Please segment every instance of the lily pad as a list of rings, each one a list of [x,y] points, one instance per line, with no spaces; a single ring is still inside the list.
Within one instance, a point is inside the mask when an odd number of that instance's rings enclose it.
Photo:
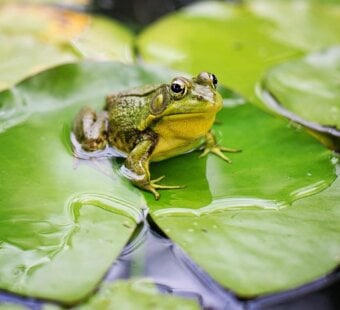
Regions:
[[[198,265],[205,269],[219,283],[244,297],[252,297],[262,294],[267,294],[294,288],[312,281],[337,268],[339,264],[340,250],[340,179],[338,178],[330,188],[317,195],[296,201],[292,206],[281,210],[275,210],[247,208],[240,208],[236,210],[227,207],[217,210],[212,209],[193,212],[178,212],[154,213],[153,218],[172,240],[182,247]]]
[[[234,163],[228,164],[214,155],[210,155],[206,158],[198,158],[200,152],[195,152],[171,159],[165,162],[154,163],[151,167],[151,174],[156,178],[165,174],[167,183],[177,185],[185,185],[187,189],[174,191],[163,191],[161,201],[155,201],[151,195],[147,195],[148,205],[155,214],[178,212],[190,213],[197,209],[215,210],[221,208],[241,208],[247,206],[255,206],[278,209],[290,205],[292,201],[314,194],[326,188],[335,179],[334,167],[330,160],[333,155],[302,130],[289,126],[286,121],[274,118],[249,104],[225,107],[217,116],[219,123],[212,128],[217,133],[219,145],[241,149],[242,153],[228,154]],[[229,103],[238,99],[228,98]]]
[[[278,0],[274,1],[252,0],[239,5],[214,1],[207,1],[196,4],[164,18],[145,30],[138,38],[138,46],[143,59],[149,62],[166,64],[171,67],[193,73],[204,70],[209,70],[215,73],[221,82],[248,97],[254,99],[255,86],[266,69],[276,64],[311,50],[316,50],[340,42],[340,26],[339,22],[340,14],[340,6],[305,0],[295,1]]]
[[[290,127],[285,121],[273,118],[249,104],[235,104],[224,108],[218,115],[219,123],[213,126],[218,135],[220,144],[243,149],[241,153],[229,155],[233,161],[231,166],[211,154],[207,159],[197,158],[200,153],[196,152],[151,165],[151,171],[154,177],[165,175],[168,184],[186,185],[186,189],[174,191],[163,191],[160,200],[156,202],[150,194],[146,196],[154,222],[200,266],[222,285],[241,296],[249,297],[286,290],[309,282],[334,269],[338,265],[340,251],[338,234],[340,225],[339,206],[330,199],[327,203],[328,208],[323,208],[317,195],[312,196],[304,207],[294,207],[300,203],[294,201],[317,193],[328,187],[335,178],[334,158],[331,163],[332,154],[300,128]],[[229,105],[233,102],[239,102],[239,98],[226,98]],[[322,193],[320,197],[327,200],[327,195]],[[335,194],[338,190],[334,189],[331,193]]]
[[[0,178],[5,181],[0,190],[0,216],[2,224],[0,228],[0,288],[16,293],[56,300],[66,303],[72,303],[86,296],[94,289],[133,231],[146,204],[141,192],[117,174],[118,165],[106,158],[97,158],[81,161],[73,159],[70,143],[70,123],[81,106],[88,105],[100,109],[107,94],[142,84],[169,81],[176,74],[172,71],[155,67],[132,66],[108,62],[86,62],[79,64],[67,64],[49,70],[26,80],[14,87],[0,93],[1,127],[0,142],[4,147],[0,155]],[[222,88],[226,106],[218,116],[221,123],[214,126],[220,144],[243,149],[242,153],[230,156],[234,162],[231,166],[212,155],[200,160],[196,152],[151,165],[153,176],[166,174],[168,183],[188,185],[186,189],[162,192],[161,200],[156,202],[150,194],[144,193],[154,220],[196,260],[196,256],[185,243],[186,238],[195,235],[198,241],[201,236],[187,227],[186,235],[175,235],[166,220],[186,218],[193,223],[199,214],[242,212],[254,214],[253,227],[263,227],[262,215],[267,213],[282,214],[278,210],[295,200],[318,192],[328,186],[335,178],[334,167],[330,160],[331,153],[303,131],[288,126],[285,121],[276,119],[247,104],[240,104],[240,97]],[[263,290],[246,287],[235,284],[221,268],[218,276],[209,266],[217,261],[206,260],[199,263],[224,285],[243,295],[261,293],[271,289],[285,289],[287,285],[276,285],[274,278]],[[225,245],[226,232],[223,228],[214,235],[214,247],[208,246],[203,250],[212,249],[213,257],[219,257],[221,251],[233,262],[235,249],[229,252],[221,250]],[[272,243],[263,242],[261,255],[254,257],[255,263],[266,265],[261,257],[270,256]],[[289,230],[295,228],[296,222],[284,218],[280,224]],[[327,264],[320,264],[318,271],[328,272],[329,266],[326,255]],[[304,272],[302,276],[291,275],[293,280],[305,281],[307,277]],[[287,276],[291,270],[289,264],[280,270]],[[325,240],[332,235],[323,225]],[[303,236],[295,242],[303,249]],[[207,229],[215,229],[211,221],[207,220]],[[254,281],[261,281],[262,274],[255,274]],[[273,234],[273,242],[280,240],[281,236]],[[262,237],[254,232],[251,238]],[[302,251],[288,254],[293,257]],[[204,249],[197,242],[195,248]],[[274,258],[271,266],[278,266]],[[220,255],[221,263],[226,257]]]
[[[145,204],[139,191],[112,171],[112,164],[107,158],[85,161],[74,160],[70,145],[70,125],[73,118],[82,105],[91,104],[95,107],[102,106],[105,95],[119,89],[126,88],[158,80],[168,75],[158,69],[146,69],[114,63],[90,63],[62,65],[26,80],[17,86],[0,93],[1,126],[0,142],[3,147],[0,156],[0,177],[3,181],[0,192],[0,288],[16,293],[72,303],[84,297],[94,289],[128,240],[141,216],[141,209]]]
[[[150,195],[146,196],[154,222],[199,265],[221,284],[241,296],[250,297],[286,290],[309,282],[334,269],[338,265],[340,251],[338,234],[340,225],[339,206],[332,204],[333,198],[326,202],[329,208],[323,208],[317,195],[311,197],[303,207],[296,207],[299,203],[294,201],[314,194],[328,187],[334,179],[334,164],[330,160],[333,155],[299,128],[289,127],[285,121],[276,119],[248,104],[226,107],[219,113],[218,119],[221,123],[214,126],[220,138],[219,144],[241,148],[243,153],[231,154],[233,162],[230,166],[218,158],[211,155],[206,160],[198,158],[198,153],[193,153],[152,165],[153,176],[166,175],[168,184],[179,184],[188,186],[185,190],[163,192],[160,201],[155,202]],[[320,197],[327,200],[327,195],[322,193]],[[330,192],[334,194],[338,191],[334,189]],[[318,217],[318,211],[324,215]]]
[[[100,17],[91,16],[62,9],[36,5],[20,5],[9,4],[0,6],[0,42],[7,42],[0,48],[0,90],[9,87],[19,80],[53,66],[63,63],[72,62],[86,58],[101,60],[117,60],[128,62],[133,62],[132,42],[133,38],[129,31],[116,22]]]
[[[103,310],[118,309],[137,309],[144,310],[155,309],[170,310],[174,309],[185,310],[190,310],[199,309],[198,305],[193,301],[186,299],[172,296],[162,295],[158,293],[156,287],[150,280],[144,279],[135,279],[128,281],[119,281],[115,283],[105,285],[105,287],[101,289],[99,293],[92,297],[86,305],[76,308],[81,310],[92,309],[99,309]]]
[[[262,84],[262,89],[260,95],[262,99],[270,107],[279,113],[297,122],[321,133],[328,135],[334,141],[332,146],[340,152],[340,89],[339,85],[340,77],[340,47],[334,47],[321,52],[310,54],[300,59],[281,64],[273,68],[266,74]]]
[[[1,303],[0,305],[0,309],[3,310],[26,310],[26,308],[22,306],[14,304],[8,303]]]

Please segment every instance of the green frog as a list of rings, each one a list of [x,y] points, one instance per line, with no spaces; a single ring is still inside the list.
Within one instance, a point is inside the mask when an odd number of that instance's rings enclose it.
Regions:
[[[207,72],[202,72],[197,76],[190,79],[180,76],[173,79],[170,84],[149,85],[114,94],[107,97],[103,112],[97,113],[89,107],[82,108],[74,120],[73,133],[83,150],[90,152],[101,150],[109,147],[115,149],[119,155],[126,158],[125,162],[121,168],[121,173],[135,185],[144,190],[151,192],[158,201],[160,196],[157,190],[162,189],[178,189],[184,186],[173,186],[158,184],[165,176],[152,180],[150,174],[149,166],[150,162],[159,161],[181,154],[186,153],[201,147],[203,151],[200,157],[212,152],[230,164],[231,160],[222,152],[236,152],[240,150],[227,148],[218,145],[211,129],[217,112],[221,109],[223,104],[221,95],[216,91],[217,79],[215,75]]]

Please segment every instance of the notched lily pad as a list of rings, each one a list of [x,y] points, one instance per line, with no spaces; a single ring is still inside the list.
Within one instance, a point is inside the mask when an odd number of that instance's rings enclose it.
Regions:
[[[300,59],[281,64],[267,72],[263,80],[261,90],[258,92],[262,100],[272,109],[282,115],[309,128],[326,136],[326,142],[334,149],[340,152],[340,62],[340,47],[333,47],[321,52],[310,54]]]
[[[39,74],[0,94],[1,123],[0,143],[3,147],[0,156],[0,179],[5,180],[0,189],[0,288],[12,292],[72,303],[86,296],[93,290],[130,236],[146,203],[141,192],[116,173],[117,165],[106,158],[78,161],[73,158],[70,148],[70,127],[74,116],[83,105],[90,105],[98,109],[102,108],[105,96],[110,93],[143,84],[170,81],[176,73],[156,67],[131,66],[115,63],[84,62],[86,63],[62,65]],[[240,98],[229,91],[224,91],[227,105],[218,116],[220,123],[215,128],[219,142],[227,146],[241,148],[244,152],[230,155],[234,164],[228,165],[219,158],[209,155],[208,159],[199,159],[196,152],[151,165],[154,177],[165,174],[169,183],[188,185],[186,189],[162,192],[162,198],[157,203],[150,194],[145,193],[153,217],[164,231],[171,227],[163,219],[182,218],[194,219],[198,214],[220,211],[227,214],[233,207],[249,213],[254,206],[254,226],[262,226],[262,214],[258,207],[280,208],[284,204],[320,191],[334,180],[334,167],[330,161],[331,154],[304,132],[289,127],[286,122],[272,118],[248,104],[240,105]],[[203,250],[211,249],[214,257],[226,258],[218,254],[224,246],[226,231],[217,231],[213,238],[214,246],[208,244]],[[219,269],[222,284],[238,291],[223,270]],[[187,250],[183,241],[192,232],[188,230],[188,235],[174,239]],[[264,255],[272,250],[264,242],[262,247]],[[273,282],[266,285],[279,289],[286,288]],[[287,225],[287,229],[297,222],[283,221],[281,225]],[[241,287],[240,294],[249,294],[249,288]],[[233,258],[232,245],[226,254]],[[258,282],[261,275],[256,273],[253,280]],[[209,270],[205,261],[199,265]],[[284,266],[282,273],[290,272]],[[194,233],[195,238],[201,235]]]
[[[295,127],[282,120],[276,119],[248,104],[240,105],[236,104],[224,108],[218,115],[219,123],[213,126],[218,135],[220,144],[243,149],[241,153],[229,155],[233,161],[231,166],[211,154],[206,160],[198,158],[199,153],[195,152],[152,165],[153,176],[166,175],[168,184],[183,184],[188,187],[183,190],[162,192],[162,198],[156,203],[148,194],[147,198],[153,220],[173,241],[181,246],[193,260],[223,286],[244,297],[251,297],[290,289],[309,282],[336,268],[339,262],[340,249],[338,239],[340,223],[339,205],[331,202],[323,192],[335,179],[335,168],[336,158],[320,144],[300,128]],[[327,191],[339,198],[339,181]],[[301,208],[299,202],[305,201],[306,196],[308,202]],[[320,199],[312,199],[319,196],[326,200],[323,204]]]
[[[1,124],[0,143],[2,147],[0,157],[0,178],[2,182],[0,192],[0,288],[11,292],[69,303],[73,303],[91,293],[128,240],[141,217],[141,209],[146,205],[139,190],[113,172],[114,167],[111,161],[105,158],[82,161],[74,158],[70,149],[70,127],[73,118],[81,106],[88,105],[101,108],[104,102],[105,95],[117,90],[164,79],[168,75],[159,69],[147,69],[137,66],[129,66],[117,63],[90,63],[70,64],[54,68],[22,82],[17,86],[0,93]]]
[[[164,17],[142,32],[138,39],[138,45],[142,56],[146,61],[166,64],[174,68],[187,71],[194,74],[196,71],[209,70],[215,73],[221,82],[249,98],[254,99],[255,85],[260,79],[265,69],[302,53],[336,44],[340,41],[339,34],[340,29],[339,25],[340,7],[336,5],[323,5],[317,1],[302,0],[297,2],[284,0],[271,1],[265,0],[244,1],[240,4],[228,3],[220,1],[205,1],[197,3],[171,15]],[[171,35],[164,35],[168,29],[172,29]]]
[[[330,188],[316,195],[294,202],[292,206],[279,210],[263,210],[247,208],[235,210],[226,208],[222,210],[215,210],[211,209],[204,212],[180,213],[154,213],[153,218],[156,222],[167,235],[187,252],[194,261],[222,285],[239,295],[247,298],[291,289],[315,280],[334,270],[339,266],[340,248],[339,238],[340,232],[340,181],[338,177]]]

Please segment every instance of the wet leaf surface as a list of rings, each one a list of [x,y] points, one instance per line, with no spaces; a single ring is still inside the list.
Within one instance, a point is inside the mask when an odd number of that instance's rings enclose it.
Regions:
[[[20,5],[8,4],[0,6],[0,42],[7,42],[1,45],[0,54],[0,90],[8,87],[24,78],[61,63],[74,62],[85,58],[101,60],[119,60],[125,62],[133,62],[132,42],[133,38],[129,31],[116,22],[103,18],[46,6],[32,5]]]
[[[106,95],[115,91],[153,82],[170,81],[175,73],[157,67],[129,66],[118,63],[85,62],[60,66],[37,75],[0,94],[2,112],[0,142],[5,147],[0,155],[0,178],[5,181],[0,190],[1,217],[0,287],[13,292],[73,303],[92,291],[132,233],[146,203],[141,192],[118,175],[119,164],[104,158],[79,161],[72,156],[70,134],[71,121],[81,106],[90,105],[100,110]],[[218,116],[220,123],[214,127],[220,144],[243,149],[241,153],[229,155],[234,160],[231,165],[212,155],[199,159],[196,152],[151,165],[154,178],[165,173],[168,184],[183,184],[188,186],[183,190],[162,191],[161,201],[156,202],[150,194],[144,193],[152,215],[157,224],[196,259],[191,247],[210,253],[211,245],[202,243],[186,245],[186,239],[193,235],[200,241],[201,233],[192,233],[190,226],[177,221],[177,217],[196,221],[196,216],[218,212],[222,214],[251,214],[252,239],[262,238],[263,214],[281,214],[280,208],[290,204],[293,200],[313,194],[327,187],[335,179],[334,167],[330,160],[332,154],[304,132],[288,126],[286,122],[267,115],[249,104],[240,104],[241,98],[223,88],[226,106]],[[272,245],[284,238],[274,230],[283,226],[294,231],[297,222],[283,216],[279,223],[269,224],[268,233],[273,230],[271,242],[262,244],[260,256],[253,255],[250,265],[276,267],[291,280],[290,285],[310,279],[309,265],[299,273],[291,274],[290,264],[280,266],[276,257],[271,260]],[[216,260],[206,259],[199,264],[226,286],[242,295],[285,289],[287,285],[268,278],[267,287],[253,285],[263,277],[260,273],[254,273],[253,281],[240,287],[238,282],[230,281],[231,274],[224,269],[215,270]],[[230,234],[223,229],[212,236],[216,243],[211,253],[221,261],[237,262],[240,257],[231,254],[242,250],[247,241],[245,236],[241,246],[225,241]],[[283,248],[286,254],[302,259],[310,245],[304,240],[319,232],[313,230],[295,241],[299,246],[297,253],[290,253],[294,248]],[[323,253],[325,262],[319,265],[317,273],[329,271],[332,259]],[[326,224],[320,228],[327,239],[334,235]],[[210,231],[215,226],[208,219],[203,226]],[[188,230],[179,235],[170,233],[184,228]],[[174,217],[176,221],[173,227],[169,223]],[[314,247],[312,251],[322,251],[323,248]],[[294,216],[294,207],[287,207]],[[324,247],[331,246],[325,241]],[[228,266],[223,262],[219,267]]]
[[[267,103],[269,107],[289,118],[317,131],[332,136],[336,143],[335,149],[340,150],[340,89],[339,85],[340,77],[340,47],[334,47],[320,52],[310,54],[300,59],[281,64],[269,71],[263,80],[261,96],[262,100]]]
[[[215,73],[221,82],[248,97],[253,99],[256,85],[267,68],[308,51],[322,48],[340,41],[339,35],[340,29],[339,23],[340,9],[339,5],[323,4],[317,1],[282,1],[252,0],[240,5],[208,1],[196,4],[164,18],[145,30],[138,38],[138,45],[142,56],[146,61],[160,63],[195,74],[197,71],[208,70]],[[166,36],[167,30],[171,28],[171,34]]]
[[[215,129],[220,135],[220,144],[240,148],[243,152],[230,155],[233,161],[230,166],[212,154],[206,159],[198,158],[199,153],[196,152],[153,165],[154,176],[165,175],[167,184],[185,184],[187,188],[182,190],[162,192],[161,200],[155,202],[151,196],[147,196],[152,218],[163,231],[186,251],[193,260],[221,284],[239,295],[248,297],[280,291],[292,288],[316,279],[323,274],[332,270],[338,265],[340,251],[338,234],[340,225],[339,206],[331,199],[321,206],[318,199],[309,198],[308,203],[301,207],[299,201],[294,201],[314,194],[326,188],[334,180],[334,167],[330,160],[333,155],[303,131],[287,127],[287,123],[267,115],[247,104],[223,109],[217,117],[223,123],[215,125]],[[329,192],[339,198],[339,181]],[[185,160],[185,166],[180,165]],[[322,197],[328,197],[322,192]]]
[[[128,240],[141,216],[141,207],[145,205],[139,191],[127,182],[114,173],[112,163],[107,159],[83,161],[75,160],[72,154],[70,143],[70,126],[75,115],[82,105],[89,104],[99,107],[103,105],[105,95],[115,90],[129,87],[159,79],[159,70],[148,70],[137,67],[131,67],[116,63],[85,63],[80,65],[71,64],[55,68],[27,80],[15,87],[0,94],[2,116],[0,140],[2,145],[0,175],[2,182],[0,192],[0,287],[9,291],[26,295],[56,300],[69,303],[74,302],[92,292]],[[114,72],[118,71],[128,78],[124,81]],[[8,120],[5,113],[9,113]]]
[[[193,301],[181,298],[159,294],[153,283],[145,279],[133,279],[129,281],[121,281],[111,284],[106,285],[97,295],[90,299],[86,305],[78,307],[77,309],[87,310],[94,309],[101,309],[105,310],[116,309],[150,309],[159,309],[170,310],[174,309],[183,310],[199,309],[198,305]]]
[[[333,270],[339,265],[340,201],[340,181],[338,177],[330,188],[316,195],[294,202],[292,206],[279,210],[274,210],[254,208],[242,208],[234,209],[226,207],[218,210],[212,208],[201,212],[178,212],[154,213],[153,218],[169,237],[186,251],[196,263],[209,273],[218,282],[241,296],[250,297],[294,288],[314,280]]]
[[[184,212],[201,208],[208,209],[250,206],[258,206],[264,208],[280,208],[288,205],[293,201],[318,192],[327,187],[334,179],[334,169],[330,159],[332,154],[303,131],[290,126],[284,121],[276,119],[270,116],[249,104],[244,104],[224,108],[217,116],[219,123],[215,125],[213,129],[219,138],[218,143],[224,146],[241,149],[241,153],[227,154],[232,160],[232,164],[227,163],[214,155],[199,159],[199,151],[177,157],[164,162],[154,163],[151,168],[154,177],[166,175],[165,183],[185,185],[187,189],[174,191],[162,191],[162,199],[157,202],[148,195],[148,203],[152,211],[157,214],[171,212],[175,209],[179,212]]]
[[[198,153],[184,155],[188,158],[186,168],[175,170],[182,157],[171,159],[166,166],[160,163],[153,166],[155,176],[166,174],[167,184],[186,185],[188,191],[162,192],[162,198],[157,205],[148,195],[147,197],[153,219],[167,235],[183,248],[192,258],[221,284],[242,296],[252,296],[290,289],[313,280],[336,268],[339,263],[339,194],[340,190],[338,180],[325,192],[303,198],[325,188],[332,182],[334,169],[329,166],[331,154],[318,145],[297,126],[292,126],[261,113],[248,105],[224,109],[217,118],[223,123],[214,125],[221,145],[243,149],[242,153],[230,155],[234,163],[229,166],[211,155],[206,160],[198,159]],[[239,5],[216,2],[203,2],[161,19],[138,36],[138,43],[143,59],[149,62],[166,64],[172,67],[194,73],[205,70],[215,73],[221,82],[249,97],[255,103],[262,105],[255,97],[255,89],[265,71],[275,65],[339,42],[339,5],[317,1],[269,1],[255,0]],[[330,172],[325,183],[315,180],[307,184],[316,171],[311,171],[320,160],[328,163],[326,169],[320,167],[319,173]],[[328,89],[337,83],[335,79],[328,84],[328,78],[322,86]],[[172,29],[172,35],[165,36],[166,29]],[[301,77],[309,74],[301,69]],[[186,195],[192,189],[194,195]],[[289,91],[283,94],[289,96]]]

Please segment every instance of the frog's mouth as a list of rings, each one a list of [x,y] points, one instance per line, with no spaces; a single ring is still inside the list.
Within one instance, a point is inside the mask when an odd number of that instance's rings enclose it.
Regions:
[[[162,117],[164,119],[182,119],[199,118],[203,118],[203,119],[207,118],[211,118],[211,116],[209,113],[199,112],[182,112],[184,113],[169,114]]]

